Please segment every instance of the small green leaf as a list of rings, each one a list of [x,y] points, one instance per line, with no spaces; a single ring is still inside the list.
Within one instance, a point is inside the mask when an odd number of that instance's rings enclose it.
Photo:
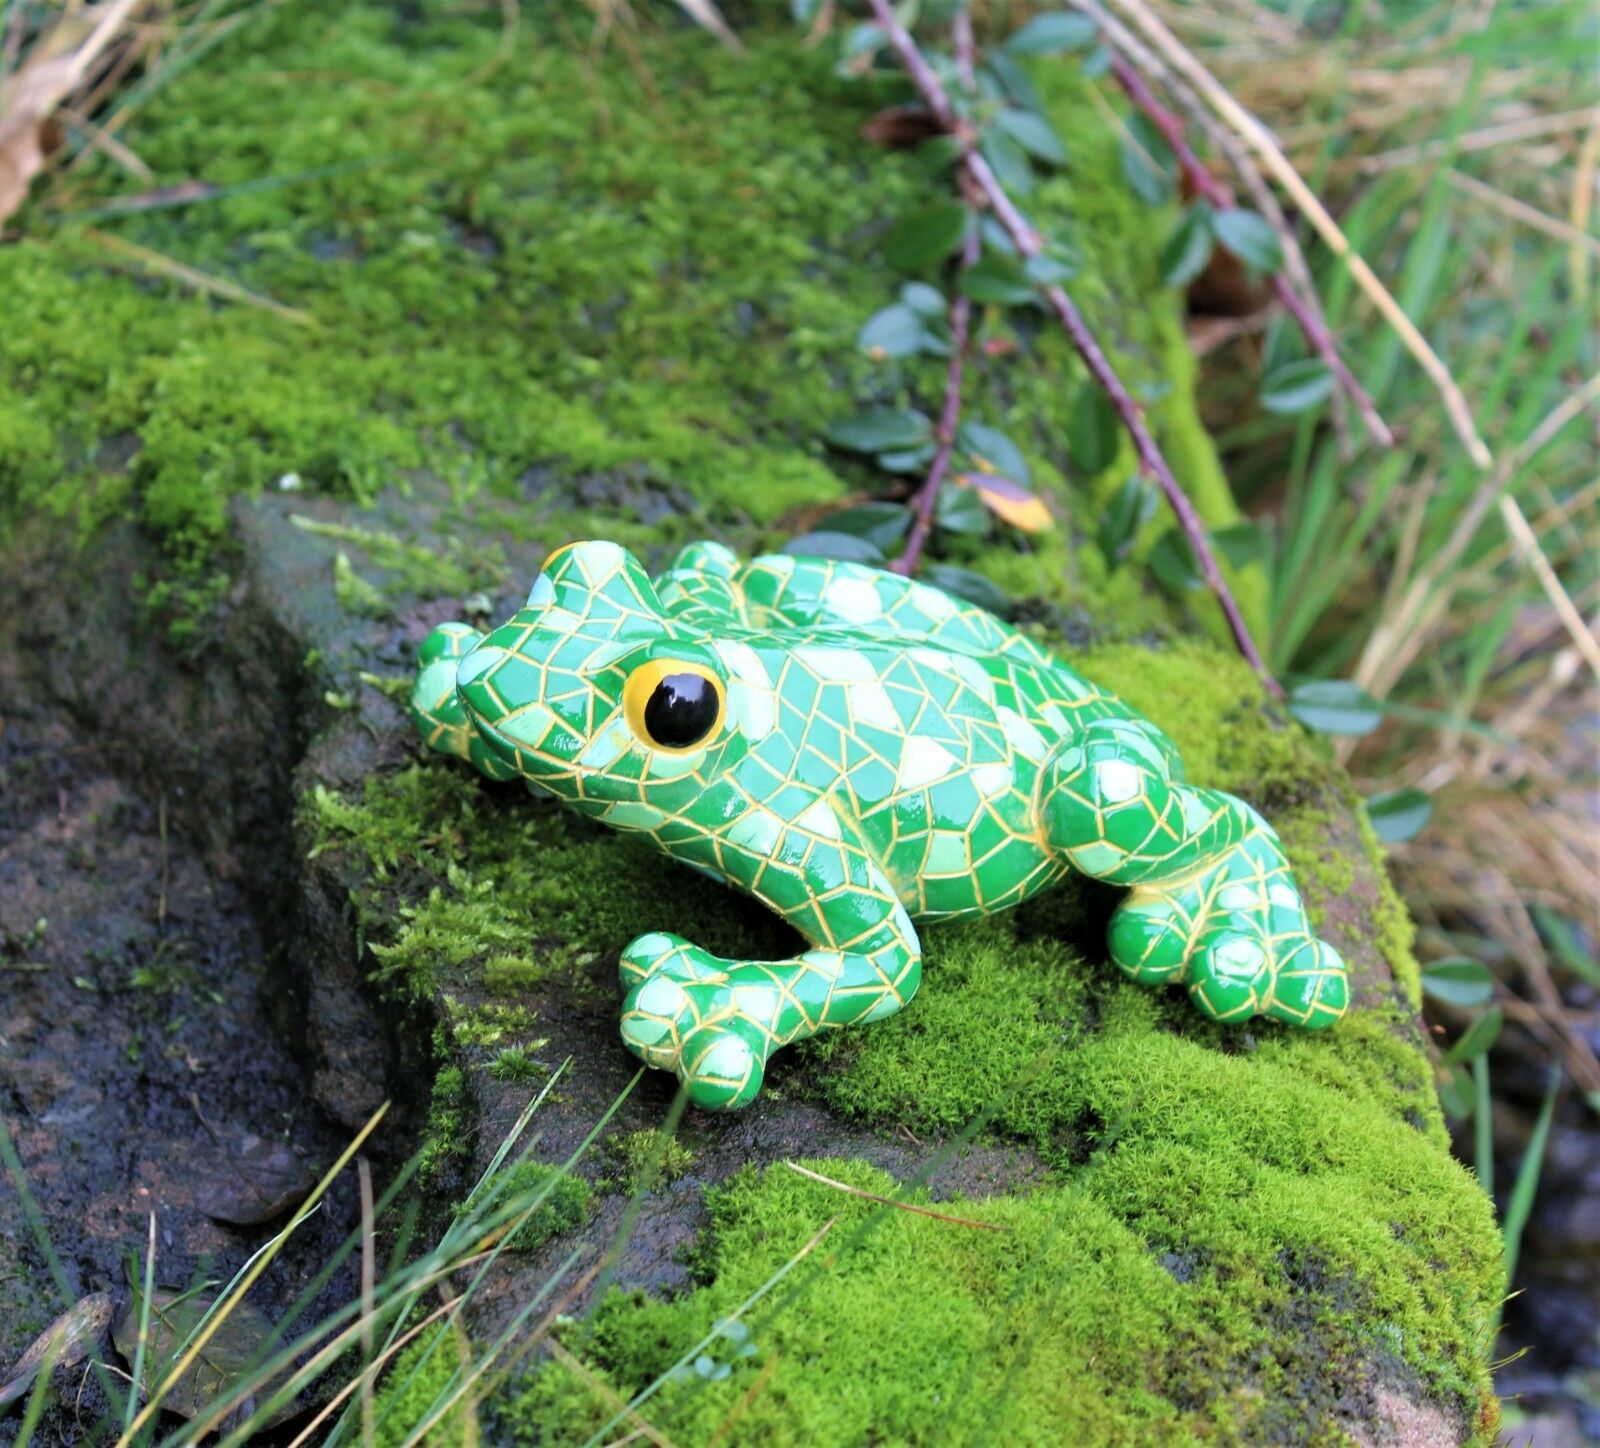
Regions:
[[[1533,904],[1531,911],[1539,930],[1555,959],[1559,964],[1593,986],[1600,987],[1600,965],[1591,949],[1587,947],[1573,923],[1562,915],[1542,904]]]
[[[1279,415],[1292,416],[1307,412],[1324,402],[1333,391],[1334,377],[1324,362],[1317,359],[1306,359],[1288,363],[1274,370],[1265,380],[1261,397],[1262,408]]]
[[[1031,470],[1017,445],[1003,432],[986,424],[970,420],[959,427],[958,444],[981,471],[1010,477],[1026,487],[1031,481]]]
[[[1019,63],[1002,49],[990,49],[982,70],[992,76],[998,88],[1015,104],[1027,110],[1042,113],[1044,107],[1041,98]]]
[[[824,534],[845,534],[867,540],[881,550],[886,550],[908,532],[912,519],[911,510],[903,504],[887,502],[868,502],[829,513],[822,519],[819,531]]]
[[[881,549],[869,539],[843,532],[818,531],[797,536],[787,541],[781,551],[792,556],[821,558],[879,565],[885,560]]]
[[[1152,547],[1147,559],[1147,565],[1158,582],[1170,592],[1179,596],[1201,588],[1204,581],[1190,541],[1180,528],[1175,525],[1166,530]]]
[[[948,310],[948,303],[944,293],[937,288],[922,282],[909,282],[902,286],[899,296],[901,304],[926,320],[944,319]]]
[[[1072,242],[1059,238],[1047,242],[1043,250],[1026,260],[1024,268],[1029,278],[1039,285],[1048,285],[1070,281],[1082,270],[1082,254]]]
[[[1130,120],[1128,130],[1122,137],[1120,148],[1120,162],[1123,175],[1138,198],[1150,205],[1162,205],[1172,197],[1175,187],[1176,161],[1170,145],[1158,129],[1141,113],[1135,113]]]
[[[874,408],[834,422],[826,431],[827,440],[845,450],[862,453],[874,453],[918,447],[931,439],[933,429],[930,420],[922,413],[907,409]]]
[[[1031,155],[1048,164],[1058,166],[1064,164],[1068,158],[1066,148],[1050,123],[1037,113],[1008,107],[997,116],[994,123]]]
[[[1101,518],[1097,532],[1097,543],[1109,566],[1116,567],[1127,558],[1140,530],[1155,514],[1159,505],[1159,495],[1155,487],[1141,474],[1135,473],[1116,492]]]
[[[1428,963],[1421,971],[1421,984],[1426,994],[1447,1004],[1463,1008],[1475,1008],[1487,1004],[1493,996],[1494,980],[1488,969],[1479,961],[1466,957],[1449,957]]]
[[[1258,272],[1271,273],[1282,267],[1284,258],[1280,238],[1270,223],[1257,212],[1243,208],[1226,208],[1215,214],[1214,229],[1217,240],[1248,267]]]
[[[879,453],[876,459],[877,466],[885,471],[898,475],[922,473],[935,454],[936,448],[934,443],[930,442],[916,448]]]
[[[1288,699],[1288,711],[1308,727],[1322,733],[1359,737],[1371,733],[1382,721],[1382,707],[1355,683],[1344,680],[1315,680],[1295,685]]]
[[[951,201],[925,208],[903,218],[894,225],[884,242],[884,254],[891,263],[902,270],[911,271],[945,258],[955,251],[964,237],[968,223],[968,210],[958,202]]]
[[[1174,287],[1183,287],[1200,275],[1210,261],[1215,243],[1212,210],[1203,202],[1196,202],[1189,207],[1163,248],[1159,262],[1164,283]]]
[[[1113,59],[1111,48],[1102,43],[1094,46],[1084,58],[1081,64],[1081,73],[1085,79],[1098,79],[1109,73],[1112,67]]]
[[[1400,844],[1413,838],[1428,824],[1433,808],[1430,796],[1414,787],[1371,795],[1365,802],[1369,819],[1379,840],[1386,844]]]
[[[1087,475],[1096,476],[1112,463],[1117,455],[1120,431],[1116,411],[1109,397],[1094,383],[1083,383],[1074,398],[1068,420],[1067,441],[1073,463]]]
[[[1014,258],[990,253],[983,256],[973,265],[962,272],[959,283],[961,291],[975,301],[1008,305],[1031,303],[1036,299],[1036,290],[1021,263]]]
[[[1015,32],[1004,44],[1004,48],[1013,54],[1030,55],[1048,55],[1086,48],[1094,43],[1098,36],[1098,28],[1095,22],[1085,15],[1057,10],[1035,16]]]
[[[858,337],[858,345],[871,357],[878,360],[916,355],[922,350],[926,335],[923,319],[909,307],[897,302],[876,312],[862,328]]]
[[[935,521],[938,527],[946,531],[967,534],[983,534],[989,530],[989,516],[978,494],[973,488],[960,486],[948,481],[941,489],[935,507]]]
[[[970,570],[947,564],[931,564],[923,572],[924,581],[975,604],[1002,618],[1009,617],[1012,602],[999,587],[986,577]]]
[[[875,24],[864,23],[857,25],[850,33],[845,44],[845,57],[853,58],[872,53],[886,44],[888,38],[885,32]]]
[[[1445,1054],[1444,1060],[1447,1065],[1467,1065],[1487,1053],[1499,1036],[1503,1023],[1503,1012],[1495,1007],[1476,1018]]]
[[[1461,1120],[1472,1115],[1474,1108],[1474,1086],[1469,1074],[1463,1071],[1447,1070],[1440,1075],[1437,1086],[1441,1105],[1446,1115],[1455,1120]]]
[[[1244,521],[1211,531],[1209,536],[1215,551],[1234,568],[1245,568],[1265,562],[1269,553],[1271,538],[1265,526],[1257,521]]]
[[[1025,195],[1033,190],[1035,182],[1033,170],[1026,151],[1005,133],[991,128],[980,141],[979,150],[994,172],[1002,187],[1013,195]]]

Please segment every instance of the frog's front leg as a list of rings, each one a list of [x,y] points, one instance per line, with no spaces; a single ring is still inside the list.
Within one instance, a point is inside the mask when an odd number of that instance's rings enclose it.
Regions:
[[[1314,935],[1277,836],[1255,810],[1227,793],[1187,785],[1151,730],[1134,720],[1108,719],[1091,724],[1057,751],[1042,771],[1040,806],[1048,839],[1081,873],[1133,888],[1111,920],[1110,955],[1123,972],[1143,984],[1183,983],[1200,1010],[1212,1019],[1238,1022],[1259,1014],[1313,1029],[1334,1023],[1344,1012],[1349,996],[1344,964],[1337,951]]]
[[[473,725],[456,693],[456,674],[461,660],[485,635],[465,623],[449,622],[434,628],[419,649],[417,673],[410,696],[410,716],[428,749],[464,760],[490,779],[503,780],[515,777],[517,770],[493,754]]]
[[[790,921],[814,947],[789,962],[726,961],[675,935],[654,932],[635,939],[623,953],[620,974],[626,993],[621,1030],[625,1042],[646,1064],[676,1072],[695,1105],[716,1109],[744,1107],[758,1095],[769,1056],[778,1048],[829,1029],[889,1016],[910,1001],[921,979],[921,950],[913,925],[884,873],[826,801],[820,799],[789,824],[757,806],[723,831],[721,849],[727,874]]]

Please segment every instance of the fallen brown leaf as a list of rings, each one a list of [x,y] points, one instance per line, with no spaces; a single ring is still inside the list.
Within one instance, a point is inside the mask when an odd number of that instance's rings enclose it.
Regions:
[[[78,15],[84,37],[77,44],[61,50],[59,32],[37,46],[27,60],[10,75],[0,80],[0,224],[22,206],[33,181],[47,160],[46,129],[57,107],[74,91],[143,0],[114,0],[108,5]]]

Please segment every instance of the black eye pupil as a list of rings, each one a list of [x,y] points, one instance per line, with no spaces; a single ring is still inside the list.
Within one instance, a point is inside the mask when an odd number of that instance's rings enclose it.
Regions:
[[[657,684],[644,709],[644,722],[651,739],[666,748],[688,748],[706,737],[716,722],[720,707],[716,689],[708,680],[693,672],[667,675]]]

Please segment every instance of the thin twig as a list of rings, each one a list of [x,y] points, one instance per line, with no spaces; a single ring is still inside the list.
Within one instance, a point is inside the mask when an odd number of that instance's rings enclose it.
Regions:
[[[872,1192],[821,1174],[786,1159],[783,1164],[791,1171],[841,1192],[910,1213],[957,1225],[984,1230],[1007,1232],[1012,1229],[1003,1224],[986,1222],[958,1216]]]
[[[976,215],[969,209],[967,230],[953,282],[953,297],[950,308],[951,351],[942,406],[936,432],[937,448],[924,481],[913,499],[913,521],[904,550],[889,566],[890,570],[908,577],[914,572],[932,529],[935,507],[952,458],[960,419],[961,392],[972,310],[972,300],[961,291],[961,274],[978,260],[982,247]],[[954,45],[958,73],[967,89],[975,86],[972,25],[965,6],[957,12],[954,24]]]
[[[1113,50],[1112,74],[1133,103],[1148,117],[1166,139],[1196,194],[1221,210],[1234,206],[1232,191],[1214,175],[1189,145],[1182,121],[1158,100],[1145,80],[1127,57]],[[1281,270],[1272,272],[1270,282],[1277,298],[1353,402],[1369,434],[1383,447],[1393,447],[1396,439],[1371,398],[1343,361],[1334,339],[1319,315],[1306,306]]]
[[[1220,571],[1204,526],[1145,424],[1141,407],[1130,395],[1079,312],[1060,285],[1052,284],[1039,288],[1097,385],[1105,392],[1132,441],[1142,470],[1158,481],[1192,549],[1205,581],[1216,597],[1240,651],[1273,694],[1281,694]],[[942,128],[966,144],[963,166],[1021,255],[1029,259],[1041,252],[1042,240],[1017,209],[982,155],[973,147],[971,131],[959,119],[942,84],[886,0],[868,0],[876,23],[885,33],[912,82]]]
[[[1279,236],[1284,252],[1284,274],[1297,290],[1302,307],[1319,320],[1324,330],[1329,330],[1309,266],[1295,230],[1277,196],[1253,160],[1249,150],[1232,130],[1225,126],[1187,82],[1118,19],[1095,0],[1074,0],[1075,7],[1095,20],[1114,48],[1130,59],[1139,72],[1157,83],[1190,123],[1228,163],[1258,212],[1268,219]],[[1347,405],[1344,393],[1335,390],[1332,399],[1332,415],[1342,458],[1354,454],[1346,418]]]
[[[1144,0],[1111,0],[1203,95],[1214,109],[1244,138],[1335,255],[1344,261],[1354,280],[1392,328],[1439,393],[1453,427],[1474,464],[1486,470],[1493,466],[1493,456],[1479,434],[1470,406],[1449,369],[1282,152],[1270,131],[1235,99],[1157,17]]]

